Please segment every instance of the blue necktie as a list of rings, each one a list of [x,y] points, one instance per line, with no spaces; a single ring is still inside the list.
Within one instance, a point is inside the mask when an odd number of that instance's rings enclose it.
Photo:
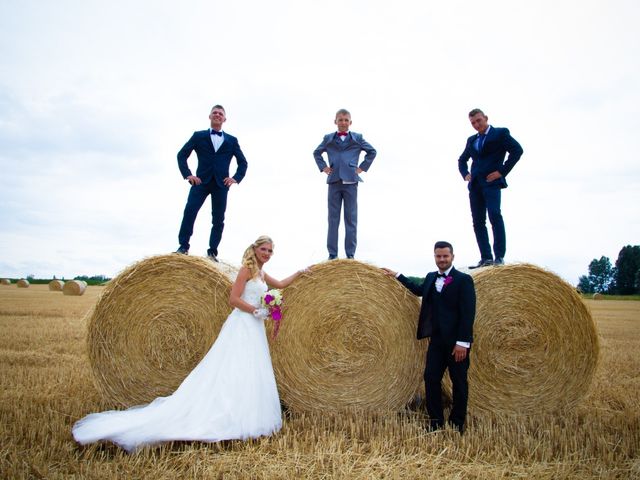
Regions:
[[[480,133],[478,137],[477,146],[477,148],[479,152],[482,151],[483,146],[486,136],[486,134]]]
[[[220,131],[211,130],[211,135],[213,135],[222,136],[222,132]]]

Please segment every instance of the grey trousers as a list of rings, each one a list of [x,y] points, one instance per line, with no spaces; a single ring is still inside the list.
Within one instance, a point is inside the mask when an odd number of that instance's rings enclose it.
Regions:
[[[354,256],[357,243],[357,194],[358,184],[344,184],[340,182],[328,184],[328,224],[327,247],[329,255],[337,257],[338,251],[338,233],[342,205],[344,202],[345,246],[345,252],[347,256]]]

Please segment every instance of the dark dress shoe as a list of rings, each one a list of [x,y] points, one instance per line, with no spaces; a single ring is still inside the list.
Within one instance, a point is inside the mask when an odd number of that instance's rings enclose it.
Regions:
[[[181,247],[180,247],[174,252],[178,254],[188,255],[188,249]]]
[[[494,265],[504,265],[504,259],[500,257],[497,257],[494,261]]]
[[[494,261],[491,259],[482,259],[475,265],[470,266],[467,268],[472,269],[479,268],[494,265]]]
[[[333,260],[337,259],[337,256],[335,255],[329,255],[328,260]]]
[[[354,259],[354,256],[352,255],[347,255],[347,259]]]

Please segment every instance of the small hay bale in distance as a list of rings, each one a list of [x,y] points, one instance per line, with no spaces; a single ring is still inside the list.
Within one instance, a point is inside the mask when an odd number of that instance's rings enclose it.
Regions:
[[[595,324],[587,308],[573,287],[551,272],[530,264],[514,264],[476,270],[473,274],[477,296],[477,306],[469,378],[469,409],[473,411],[500,414],[529,414],[558,412],[576,405],[588,392],[595,373],[599,354],[599,344]]]
[[[29,281],[25,279],[19,279],[16,284],[18,288],[28,288],[30,285]]]
[[[6,278],[4,278],[0,280],[0,284],[3,285],[9,285],[11,284],[11,280]]]
[[[61,281],[63,280],[54,279],[49,282],[48,287],[50,291],[62,291],[65,282]]]
[[[87,285],[86,281],[80,280],[70,280],[65,282],[62,288],[63,295],[78,296],[83,295],[86,289]]]
[[[594,301],[595,300],[601,300],[603,299],[603,295],[601,293],[595,292],[592,297]]]
[[[283,291],[283,318],[278,337],[270,342],[274,369],[282,401],[293,411],[335,411],[355,409],[372,411],[401,409],[411,402],[421,385],[426,341],[417,341],[416,336],[419,301],[396,280],[384,274],[381,269],[354,260],[331,260],[314,266]]]
[[[209,260],[199,257],[171,254],[147,258],[128,267],[107,284],[93,311],[88,315],[88,353],[96,384],[105,399],[125,407],[148,402],[159,396],[171,394],[211,347],[231,309],[229,302],[231,280]]]

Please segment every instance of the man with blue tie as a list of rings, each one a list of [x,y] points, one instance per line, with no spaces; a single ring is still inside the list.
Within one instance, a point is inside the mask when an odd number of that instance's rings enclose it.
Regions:
[[[501,212],[501,190],[507,187],[506,177],[520,158],[523,152],[522,146],[510,135],[509,129],[494,127],[488,124],[488,118],[481,109],[474,109],[469,112],[469,119],[473,127],[478,133],[468,138],[463,152],[458,160],[458,168],[464,180],[468,182],[470,205],[474,230],[481,257],[479,263],[468,268],[503,264],[506,250],[506,235],[504,221]],[[491,223],[493,235],[493,254],[490,246],[486,222],[487,213]],[[472,158],[471,171],[469,172],[467,162]]]
[[[177,154],[178,165],[183,178],[187,180],[191,186],[184,212],[179,234],[179,247],[175,253],[188,254],[194,223],[199,210],[208,196],[211,195],[212,218],[212,226],[207,253],[208,258],[217,262],[218,248],[223,233],[228,190],[230,186],[241,182],[245,175],[247,167],[247,162],[236,138],[222,131],[222,125],[226,120],[226,114],[224,108],[220,105],[215,105],[212,109],[209,116],[211,129],[194,132],[192,136]],[[193,175],[186,161],[194,150],[198,158],[197,175]],[[229,168],[232,157],[236,159],[237,169],[233,177],[229,176]]]
[[[352,122],[350,112],[341,108],[336,114],[334,122],[338,128],[337,132],[326,134],[319,146],[314,150],[313,155],[319,170],[327,174],[328,194],[328,224],[327,247],[329,255],[329,260],[336,259],[338,254],[338,232],[342,206],[344,203],[345,237],[345,251],[347,258],[354,259],[357,243],[357,196],[358,182],[362,182],[359,174],[368,170],[376,155],[376,150],[364,139],[363,135],[348,130]],[[364,150],[365,156],[362,162],[358,164],[360,155]],[[327,153],[329,165],[323,158],[322,153]]]

